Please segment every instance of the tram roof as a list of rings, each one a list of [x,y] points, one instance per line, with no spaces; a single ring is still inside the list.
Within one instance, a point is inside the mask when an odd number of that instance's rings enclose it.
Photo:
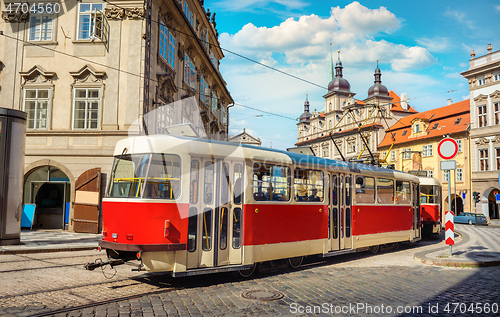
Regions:
[[[375,166],[348,162],[297,153],[245,144],[236,143],[206,139],[196,139],[189,137],[166,135],[153,135],[149,136],[134,136],[118,141],[116,145],[114,155],[119,157],[125,148],[127,148],[127,154],[140,153],[169,153],[173,154],[186,153],[193,156],[203,156],[222,157],[230,159],[240,159],[244,158],[246,160],[273,163],[292,164],[313,169],[329,169],[333,171],[349,172],[366,174],[381,177],[386,177],[417,181],[416,176],[399,171],[392,170]]]
[[[420,184],[423,185],[432,185],[441,186],[441,184],[439,180],[435,178],[431,177],[419,177]]]

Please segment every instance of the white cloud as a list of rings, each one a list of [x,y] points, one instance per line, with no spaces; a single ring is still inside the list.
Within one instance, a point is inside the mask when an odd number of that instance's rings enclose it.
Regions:
[[[470,95],[462,95],[462,100],[465,100],[470,99]]]
[[[417,43],[420,45],[425,47],[428,51],[433,52],[438,52],[446,50],[450,45],[449,39],[445,37],[436,37],[432,39],[427,38],[417,39]]]
[[[388,11],[386,7],[381,7],[378,9],[369,9],[358,2],[353,2],[342,9],[338,6],[331,9],[331,15],[334,17],[341,29],[347,32],[366,34],[372,33],[376,33],[381,31],[386,32],[390,32],[399,28],[400,22],[392,12]]]
[[[496,5],[495,8],[496,11],[500,12],[500,5]]]
[[[467,63],[460,63],[459,66],[463,68],[467,67],[470,65]]]
[[[464,79],[464,77],[460,75],[461,74],[457,72],[455,73],[449,73],[444,76],[448,78],[460,79]]]
[[[336,7],[332,9],[328,18],[322,18],[316,15],[302,16],[297,19],[289,18],[279,25],[272,27],[258,27],[251,23],[246,24],[242,29],[235,34],[222,33],[220,37],[221,47],[234,51],[271,66],[278,64],[274,58],[276,54],[284,56],[284,61],[290,65],[297,65],[313,63],[328,63],[329,44],[333,43],[334,50],[340,47],[343,61],[354,63],[373,63],[378,59],[384,59],[384,63],[390,63],[393,69],[401,71],[426,67],[436,62],[427,49],[418,46],[410,47],[398,45],[385,41],[375,41],[371,36],[383,32],[391,32],[400,27],[400,20],[383,6],[378,9],[369,9],[357,2],[353,2],[344,8]],[[235,57],[228,60],[239,62]]]
[[[466,19],[466,13],[464,12],[459,11],[455,10],[452,10],[448,8],[446,12],[444,14],[445,16],[453,18],[459,23],[471,29],[476,29],[471,20]]]

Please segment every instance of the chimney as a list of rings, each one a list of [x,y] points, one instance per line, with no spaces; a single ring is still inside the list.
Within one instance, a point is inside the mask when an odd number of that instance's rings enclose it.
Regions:
[[[451,98],[448,98],[447,101],[447,105],[451,105],[453,103]]]
[[[403,109],[404,110],[408,110],[407,95],[407,93],[402,93],[401,96],[401,106]]]

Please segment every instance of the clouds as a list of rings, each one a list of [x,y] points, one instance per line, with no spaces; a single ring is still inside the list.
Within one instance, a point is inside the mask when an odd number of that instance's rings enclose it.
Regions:
[[[426,48],[428,51],[433,52],[440,52],[444,51],[449,48],[450,44],[450,42],[449,38],[445,37],[435,37],[431,39],[427,38],[418,39],[416,40],[418,44]]]
[[[389,63],[394,70],[403,71],[430,66],[436,61],[426,48],[418,46],[412,47],[391,43],[383,40],[379,41],[374,40],[374,35],[395,32],[400,26],[402,21],[384,7],[376,9],[370,9],[357,2],[353,2],[344,8],[336,7],[331,8],[329,17],[323,18],[314,14],[302,16],[298,18],[288,18],[279,25],[272,27],[258,27],[251,23],[246,24],[242,29],[235,34],[222,33],[220,37],[221,46],[259,60],[265,61],[266,65],[277,65],[277,58],[281,58],[288,65],[318,64],[327,62],[330,42],[335,50],[340,48],[342,52],[342,60],[352,63],[367,64],[383,58],[385,63]],[[437,44],[431,45],[432,41],[423,39],[421,43],[425,43],[433,49],[438,49]],[[443,49],[443,40],[439,49]]]
[[[457,21],[460,24],[465,26],[470,29],[475,29],[475,27],[471,20],[468,20],[466,17],[466,13],[460,11],[449,9],[449,7],[445,13],[445,16],[450,17]]]
[[[343,9],[338,6],[331,9],[331,16],[334,17],[341,29],[347,32],[366,35],[367,34],[381,32],[390,32],[399,28],[400,22],[393,13],[389,12],[386,7],[381,7],[378,9],[369,9],[365,7],[358,2],[353,2]]]

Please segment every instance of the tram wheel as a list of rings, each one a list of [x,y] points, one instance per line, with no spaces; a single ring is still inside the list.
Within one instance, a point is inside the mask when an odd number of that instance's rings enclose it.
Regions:
[[[288,261],[290,266],[295,269],[296,268],[298,268],[301,264],[304,258],[303,256],[298,256],[300,257],[289,258]]]
[[[241,270],[238,271],[240,275],[241,276],[245,278],[250,277],[255,271],[258,264],[256,263],[254,263],[251,267],[247,269]]]
[[[393,243],[393,248],[394,250],[398,250],[400,247],[401,243],[399,242],[395,243]]]
[[[377,246],[372,246],[370,247],[370,251],[374,254],[378,253],[380,249],[380,245],[375,245]]]

